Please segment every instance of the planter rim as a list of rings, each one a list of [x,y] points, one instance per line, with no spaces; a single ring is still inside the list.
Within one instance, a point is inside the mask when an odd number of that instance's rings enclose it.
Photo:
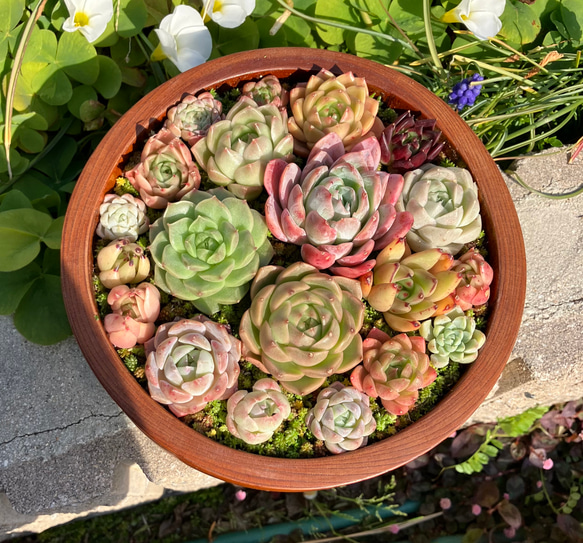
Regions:
[[[304,48],[273,48],[243,52],[216,59],[179,75],[155,89],[136,104],[116,122],[89,159],[73,192],[64,223],[61,259],[63,295],[71,327],[90,366],[104,388],[135,424],[153,440],[190,466],[215,477],[247,487],[277,491],[309,491],[358,482],[397,468],[426,452],[457,430],[479,406],[494,386],[510,355],[520,326],[526,287],[526,261],[521,229],[512,200],[498,168],[482,144],[463,120],[444,102],[422,86],[394,69],[347,54]],[[260,456],[229,448],[213,441],[189,427],[152,399],[125,367],[108,339],[98,317],[91,277],[93,270],[92,246],[99,205],[120,172],[119,167],[129,152],[184,94],[196,94],[224,83],[231,85],[272,73],[280,77],[287,77],[299,71],[317,72],[321,67],[338,72],[352,71],[367,80],[370,91],[380,93],[392,107],[417,111],[424,117],[437,119],[437,126],[471,172],[478,185],[483,223],[488,236],[489,261],[496,273],[491,292],[487,340],[478,357],[447,395],[427,414],[394,436],[358,450],[340,455],[306,459],[286,459]]]

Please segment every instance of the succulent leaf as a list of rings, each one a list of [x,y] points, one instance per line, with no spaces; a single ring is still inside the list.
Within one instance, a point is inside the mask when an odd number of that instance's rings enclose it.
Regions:
[[[96,234],[103,239],[114,240],[121,238],[125,238],[134,243],[139,236],[147,231],[149,226],[149,219],[145,216],[146,207],[143,201],[128,194],[121,196],[111,194],[106,194],[99,210],[100,216],[100,220],[96,230]]]

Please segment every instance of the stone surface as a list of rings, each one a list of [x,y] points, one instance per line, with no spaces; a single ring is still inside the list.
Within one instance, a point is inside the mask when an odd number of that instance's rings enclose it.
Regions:
[[[496,389],[476,412],[470,422],[484,422],[519,413],[536,405],[547,405],[581,397],[583,389],[583,353],[581,349],[583,324],[583,201],[583,195],[564,200],[548,199],[528,191],[506,175],[506,181],[517,210],[525,241],[527,265],[527,291],[522,323],[512,356],[500,379]],[[568,164],[569,153],[552,150],[514,163],[511,168],[518,177],[537,190],[555,194],[568,193],[578,188],[583,181],[583,157],[577,158],[573,164]]]
[[[3,346],[0,405],[3,416],[0,426],[0,540],[29,531],[36,532],[81,516],[114,510],[159,498],[166,489],[185,491],[216,485],[218,481],[183,464],[152,442],[133,425],[102,388],[85,362],[75,341],[71,339],[49,348],[28,343],[15,330],[9,317],[0,317],[0,342]],[[583,196],[570,200],[549,200],[528,192],[507,178],[507,182],[516,206],[525,239],[528,269],[527,294],[523,322],[515,349],[496,389],[473,416],[472,421],[488,421],[520,412],[529,407],[580,397],[583,386],[583,359],[580,351],[583,310],[582,240]],[[516,171],[523,180],[543,191],[561,192],[574,189],[583,179],[583,162],[567,165],[567,157],[564,153],[523,160],[516,165]]]
[[[58,524],[82,514],[102,511],[101,507],[116,509],[159,498],[164,489],[188,491],[215,485],[221,482],[185,465],[150,440],[124,415],[94,377],[73,337],[55,346],[45,347],[28,343],[14,328],[9,317],[0,317],[0,342],[3,346],[2,371],[0,375],[0,410],[3,414],[0,435],[0,537],[16,531],[41,531],[54,521],[51,516],[58,512]],[[135,477],[129,477],[128,466],[139,466],[142,479],[149,480],[147,487]]]

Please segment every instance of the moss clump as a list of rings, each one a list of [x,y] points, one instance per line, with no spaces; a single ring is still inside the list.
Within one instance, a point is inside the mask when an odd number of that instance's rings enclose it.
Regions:
[[[125,366],[136,378],[140,383],[145,384],[146,380],[145,375],[145,367],[146,357],[145,350],[143,345],[137,345],[130,349],[117,349],[117,352]]]
[[[129,194],[135,197],[139,197],[139,192],[135,189],[127,178],[123,176],[121,176],[116,179],[116,182],[113,190],[118,196],[122,196],[125,194]]]
[[[398,116],[395,110],[387,106],[381,98],[382,97],[377,97],[379,104],[379,109],[377,115],[381,120],[385,126],[386,126],[392,123],[396,120]]]
[[[107,314],[111,312],[109,304],[107,303],[108,291],[101,282],[95,273],[92,277],[92,282],[94,294],[98,309],[99,313],[99,317],[102,321]]]
[[[365,311],[363,326],[360,331],[360,333],[364,340],[373,328],[376,328],[386,333],[390,336],[395,335],[395,333],[387,324],[383,316],[383,314],[375,310],[368,302],[364,301]]]

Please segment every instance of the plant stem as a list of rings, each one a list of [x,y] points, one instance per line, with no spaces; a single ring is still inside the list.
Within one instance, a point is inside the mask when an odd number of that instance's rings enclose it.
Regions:
[[[309,16],[291,7],[283,0],[277,0],[278,3],[283,6],[286,10],[290,11],[295,15],[308,21],[318,24],[331,26],[358,33],[368,34],[375,37],[389,41],[396,42],[400,44],[404,47],[412,51],[413,49],[410,44],[404,41],[387,34],[364,28],[355,27],[341,23],[338,23],[327,20]]]
[[[4,143],[9,179],[12,180],[13,176],[10,159],[10,150],[12,138],[12,120],[13,106],[17,81],[20,73],[25,51],[33,31],[36,22],[40,16],[47,0],[39,0],[36,6],[31,13],[30,17],[27,22],[18,46],[14,59],[7,90],[6,95],[5,124],[4,129]]]
[[[426,37],[427,38],[430,54],[434,64],[439,73],[443,74],[443,66],[438,55],[436,46],[431,25],[430,0],[423,0],[423,13]]]
[[[562,194],[556,194],[546,193],[538,190],[531,187],[527,184],[519,177],[517,173],[506,169],[505,173],[521,186],[527,190],[531,192],[549,199],[556,200],[561,200],[571,198],[583,194],[583,185],[571,192]]]

